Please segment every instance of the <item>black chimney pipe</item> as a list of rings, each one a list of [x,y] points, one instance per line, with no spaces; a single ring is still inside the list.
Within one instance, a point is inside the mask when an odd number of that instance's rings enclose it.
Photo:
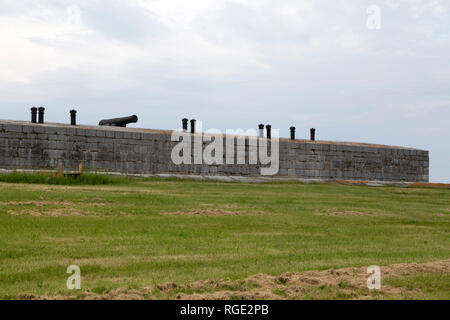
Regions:
[[[77,111],[75,110],[70,110],[71,125],[75,126],[76,124],[76,115]]]
[[[32,107],[31,110],[31,123],[37,123],[37,109],[38,111],[37,107]]]
[[[43,107],[39,107],[38,110],[38,122],[41,124],[45,123],[44,122],[44,114],[45,108]]]
[[[267,139],[271,139],[271,125],[266,125],[266,137]]]
[[[291,140],[295,140],[295,132],[296,128],[293,126],[291,127],[290,128],[290,136]]]
[[[196,121],[197,120],[194,119],[190,120],[191,129],[191,133],[194,134],[196,129]]]
[[[183,118],[185,119],[182,119],[182,124],[183,132],[187,132],[188,130],[188,124],[189,120],[187,118]]]
[[[310,140],[312,141],[315,141],[315,134],[316,130],[315,128],[311,128],[310,131],[310,138],[311,136]]]
[[[262,138],[264,137],[264,124],[260,124],[258,125],[259,131],[259,137]]]

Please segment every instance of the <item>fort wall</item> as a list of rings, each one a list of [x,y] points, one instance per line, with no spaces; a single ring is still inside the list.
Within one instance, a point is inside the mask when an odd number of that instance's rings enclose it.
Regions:
[[[77,170],[79,163],[83,164],[84,169],[132,174],[187,174],[218,176],[260,176],[261,164],[233,164],[174,164],[171,160],[172,149],[178,142],[171,141],[171,131],[97,126],[73,126],[53,123],[37,124],[18,121],[0,120],[0,169],[55,169],[61,163],[66,170]],[[359,143],[279,139],[279,169],[275,177],[314,179],[429,182],[429,156],[428,151],[399,147]],[[245,150],[248,157],[249,145],[247,138]],[[224,163],[226,156],[226,148],[224,144]],[[203,147],[209,143],[203,143]]]

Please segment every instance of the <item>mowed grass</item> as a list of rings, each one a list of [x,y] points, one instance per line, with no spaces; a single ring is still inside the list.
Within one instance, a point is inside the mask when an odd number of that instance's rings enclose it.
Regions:
[[[419,263],[450,259],[450,190],[434,188],[371,187],[342,185],[335,183],[228,183],[154,178],[122,181],[118,183],[95,185],[59,185],[0,182],[0,299],[15,299],[26,293],[36,296],[75,295],[66,286],[68,265],[80,265],[82,277],[82,292],[88,291],[102,293],[118,288],[140,288],[149,285],[168,282],[185,283],[196,280],[219,279],[242,279],[258,273],[277,275],[288,272],[415,262]],[[428,285],[423,297],[448,297],[449,276],[444,274],[447,286]],[[181,215],[192,210],[236,212],[240,215]],[[428,278],[404,278],[405,285],[420,286],[430,282]]]
[[[51,184],[52,185],[95,185],[118,184],[130,183],[132,178],[124,176],[112,176],[86,173],[81,175],[75,174],[69,175],[71,174],[60,175],[56,173],[51,174],[47,173],[30,173],[13,171],[12,173],[6,174],[0,174],[0,182],[17,183]]]

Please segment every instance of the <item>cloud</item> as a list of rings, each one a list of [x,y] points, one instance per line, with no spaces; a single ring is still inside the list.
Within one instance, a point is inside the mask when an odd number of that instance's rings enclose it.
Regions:
[[[435,17],[441,17],[445,15],[446,14],[446,10],[445,6],[444,1],[440,0],[428,1],[418,1],[416,0],[412,6],[411,9],[411,14],[413,18],[419,18],[423,16],[423,15],[430,14]]]

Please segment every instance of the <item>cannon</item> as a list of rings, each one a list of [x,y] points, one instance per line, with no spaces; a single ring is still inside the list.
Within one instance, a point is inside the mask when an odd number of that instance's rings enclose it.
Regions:
[[[135,115],[131,115],[133,116],[119,118],[107,119],[101,120],[99,123],[100,126],[109,126],[126,127],[127,124],[131,123],[135,123],[138,121],[138,117]]]

